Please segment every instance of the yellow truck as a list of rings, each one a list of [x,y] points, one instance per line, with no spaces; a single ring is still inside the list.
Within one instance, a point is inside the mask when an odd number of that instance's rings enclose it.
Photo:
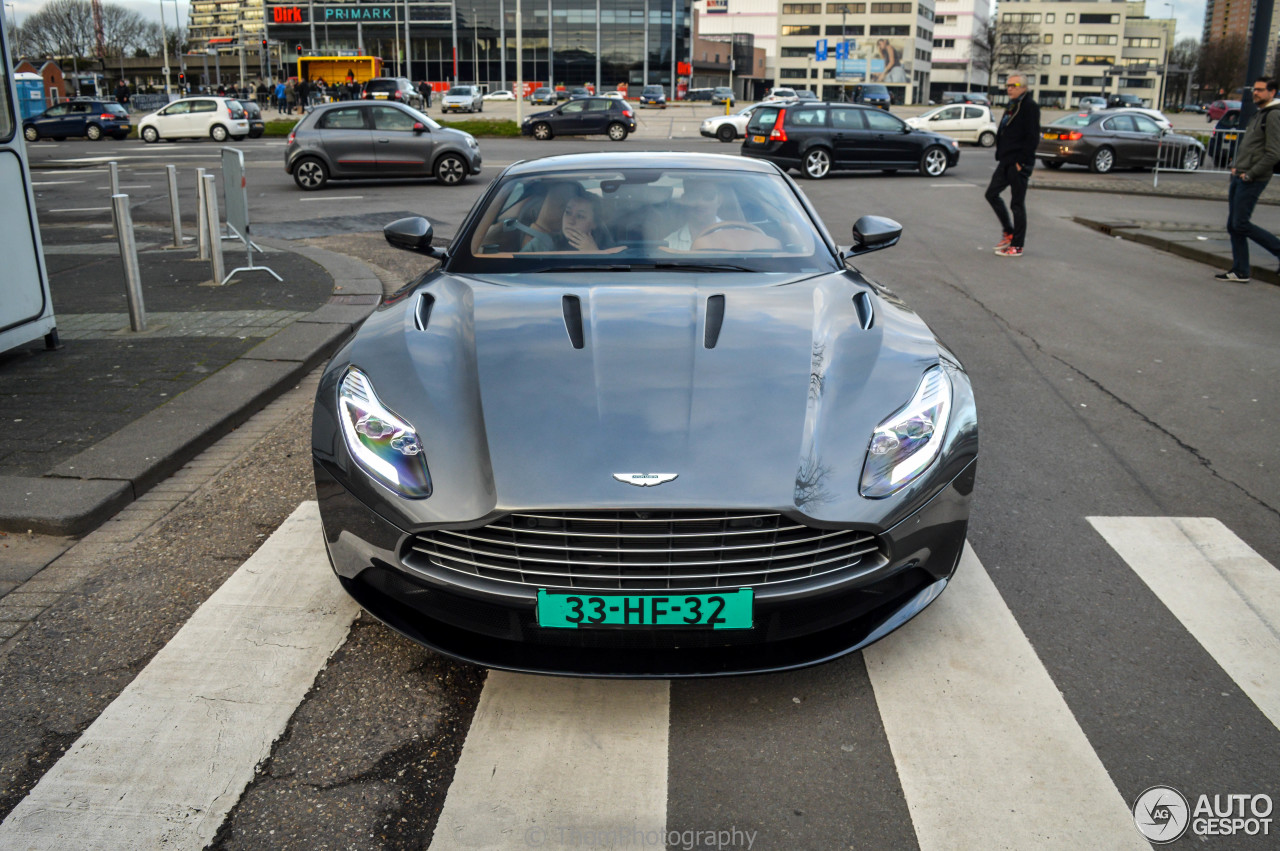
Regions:
[[[383,61],[380,57],[368,56],[299,56],[297,60],[297,76],[299,80],[317,81],[322,80],[329,86],[346,83],[349,72],[358,83],[362,84],[373,78],[382,76]]]

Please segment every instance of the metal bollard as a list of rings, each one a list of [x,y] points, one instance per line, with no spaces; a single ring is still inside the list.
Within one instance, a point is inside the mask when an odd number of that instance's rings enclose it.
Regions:
[[[222,284],[225,273],[221,246],[219,214],[216,190],[216,179],[214,175],[207,174],[203,177],[205,189],[204,195],[205,202],[207,233],[212,269],[213,280],[215,284]]]
[[[145,331],[147,327],[138,260],[129,204],[129,195],[113,194],[112,199],[113,222],[115,226],[125,275],[126,291],[131,329],[135,332]]]
[[[118,166],[117,161],[112,161],[108,163],[109,171],[109,186],[110,194],[113,198],[120,193],[119,185]],[[115,236],[119,239],[120,233],[117,227],[115,231]]]
[[[206,219],[205,186],[204,179],[206,171],[204,168],[197,168],[197,203],[198,217],[197,228],[198,250],[198,260],[209,260],[209,244],[208,227]]]
[[[183,247],[183,240],[178,191],[177,173],[174,165],[166,165],[172,223],[173,247],[178,248]]]

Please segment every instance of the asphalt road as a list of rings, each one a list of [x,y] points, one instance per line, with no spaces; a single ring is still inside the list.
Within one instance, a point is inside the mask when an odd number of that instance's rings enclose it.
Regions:
[[[1276,287],[1217,285],[1210,268],[1088,230],[1069,220],[1077,212],[1159,221],[1222,222],[1222,203],[1093,193],[1032,191],[1026,257],[1006,260],[990,252],[999,230],[981,195],[992,166],[987,155],[968,150],[944,179],[854,174],[802,185],[839,240],[865,212],[891,216],[907,226],[899,246],[861,258],[861,268],[905,297],[957,353],[973,377],[983,426],[966,574],[928,613],[867,652],[803,672],[726,681],[676,682],[653,691],[539,678],[527,692],[492,674],[487,685],[507,724],[474,721],[490,741],[530,728],[536,711],[563,698],[572,710],[556,723],[565,749],[544,746],[541,772],[490,801],[487,825],[449,815],[432,847],[467,847],[471,831],[495,831],[476,847],[525,848],[533,835],[499,832],[544,785],[561,796],[546,808],[542,847],[562,847],[584,831],[616,826],[617,812],[655,814],[671,832],[734,828],[754,834],[726,847],[775,849],[996,847],[1013,835],[1040,839],[1017,847],[1145,847],[1126,810],[1143,791],[1161,783],[1195,796],[1280,794],[1280,732],[1266,696],[1275,697],[1276,600],[1235,586],[1261,619],[1271,679],[1242,676],[1192,621],[1221,607],[1207,596],[1183,610],[1161,591],[1164,561],[1148,576],[1123,544],[1152,553],[1171,538],[1167,523],[1108,537],[1109,518],[1212,518],[1266,562],[1262,580],[1273,583],[1280,560],[1280,488],[1274,437],[1280,414]],[[306,387],[280,425],[158,527],[72,606],[48,611],[0,665],[0,813],[6,814],[218,586],[309,497]],[[509,767],[498,754],[490,776],[459,756],[483,675],[412,646],[365,617],[323,669],[217,834],[214,848],[425,848],[454,775],[501,780]],[[253,221],[361,251],[369,237],[336,236],[401,211],[427,215],[447,237],[501,165],[531,155],[598,149],[597,140],[482,141],[487,167],[480,178],[449,190],[430,181],[338,185],[314,196],[297,191],[280,166],[284,147],[271,140],[246,143]],[[215,166],[214,145],[119,143],[124,185],[136,185],[138,220],[164,221],[163,163]],[[93,221],[104,173],[38,171],[40,218],[49,225]],[[615,714],[603,729],[631,733],[665,755],[660,766],[638,757],[630,773],[580,753],[610,746],[595,728],[603,706]],[[1173,847],[1274,848],[1273,835],[1185,838]],[[711,140],[673,139],[664,148],[732,152]],[[117,143],[63,143],[56,154],[105,153]],[[564,809],[573,792],[588,797],[595,810]],[[1216,538],[1192,548],[1209,557],[1229,546]],[[421,260],[383,263],[408,278]],[[1274,207],[1263,209],[1260,223],[1279,228]],[[1033,754],[1030,769],[1007,754]]]

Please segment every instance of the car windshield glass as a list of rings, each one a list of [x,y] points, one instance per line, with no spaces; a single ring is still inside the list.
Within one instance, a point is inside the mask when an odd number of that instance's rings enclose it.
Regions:
[[[449,89],[447,93],[450,96],[468,97],[472,95],[472,91],[470,87],[460,86],[456,86]]]
[[[780,110],[776,107],[759,107],[752,114],[749,122],[748,129],[754,133],[764,132],[770,130],[774,127],[777,116]]]
[[[669,268],[723,271],[730,267],[761,272],[815,272],[835,268],[834,257],[788,182],[777,174],[709,170],[637,168],[584,172],[545,172],[509,176],[495,189],[459,240],[449,270],[476,273],[531,273],[577,269],[606,269],[612,273]]]
[[[1087,114],[1080,114],[1076,115],[1068,115],[1053,121],[1051,126],[1070,127],[1083,127],[1088,125],[1091,120],[1091,116]]]

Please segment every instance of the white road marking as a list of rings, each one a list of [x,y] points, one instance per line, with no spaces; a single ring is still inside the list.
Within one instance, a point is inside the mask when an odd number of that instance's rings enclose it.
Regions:
[[[122,184],[117,188],[122,189],[147,189],[151,188],[151,184],[139,185],[126,185]],[[107,190],[111,188],[110,186],[95,187],[99,190]]]
[[[1215,518],[1123,517],[1088,517],[1090,523],[1276,727],[1280,728],[1280,668],[1276,660],[1280,653],[1280,572]]]
[[[110,211],[112,207],[90,207],[88,208],[62,208],[49,210],[46,212],[53,213],[76,212],[91,212]]]
[[[973,551],[967,546],[954,580],[937,601],[909,625],[864,651],[864,657],[921,850],[1010,849],[1151,848],[1135,828],[1130,811],[1049,675]]]
[[[356,200],[361,200],[365,196],[321,196],[319,197],[304,197],[296,200],[305,202],[314,201],[333,201]]]
[[[509,849],[540,845],[560,847],[560,837],[582,836],[584,831],[617,831],[628,837],[634,832],[665,831],[668,779],[669,685],[668,681],[614,681],[540,677],[493,671],[488,676],[430,847],[434,851],[457,849]]]
[[[86,182],[82,180],[61,180],[59,181],[32,181],[30,186],[37,187],[77,184]]]
[[[0,825],[0,847],[30,849],[118,849],[131,848],[202,849],[208,844],[254,774],[330,655],[344,642],[357,609],[333,577],[324,551],[316,502],[304,502],[201,607]]]

